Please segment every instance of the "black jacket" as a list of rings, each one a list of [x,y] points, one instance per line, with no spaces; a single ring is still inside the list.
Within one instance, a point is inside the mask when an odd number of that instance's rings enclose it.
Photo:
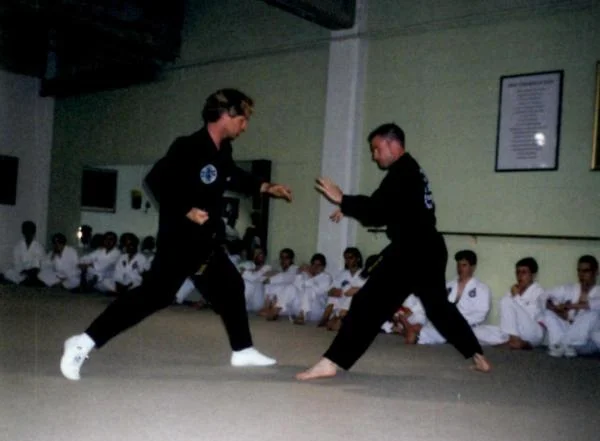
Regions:
[[[170,147],[166,155],[157,162],[145,178],[146,185],[159,207],[159,228],[157,240],[157,247],[173,245],[189,247],[194,246],[208,247],[218,243],[222,238],[224,227],[222,219],[223,195],[226,190],[247,194],[259,193],[263,181],[235,165],[232,156],[232,148],[230,142],[224,141],[218,150],[205,127],[191,135],[177,138]],[[199,225],[189,220],[186,215],[194,207],[208,212],[209,219],[204,225]]]
[[[433,234],[437,234],[436,227],[435,206],[427,177],[419,165],[410,154],[406,153],[389,167],[386,175],[378,187],[371,196],[358,195],[354,196],[344,196],[341,205],[342,214],[355,218],[365,226],[378,227],[386,227],[387,235],[393,244],[415,244]]]

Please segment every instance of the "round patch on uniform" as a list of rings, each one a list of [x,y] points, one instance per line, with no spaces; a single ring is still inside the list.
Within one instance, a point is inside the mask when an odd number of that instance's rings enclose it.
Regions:
[[[469,297],[473,298],[476,297],[476,289],[473,289],[468,293]]]
[[[200,177],[201,181],[205,184],[212,184],[217,178],[217,170],[215,166],[211,164],[208,164],[201,169],[200,173]]]

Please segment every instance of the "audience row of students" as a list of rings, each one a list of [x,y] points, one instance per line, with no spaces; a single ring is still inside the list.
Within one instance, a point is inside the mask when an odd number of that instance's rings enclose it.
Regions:
[[[483,345],[505,345],[513,349],[528,349],[547,344],[549,355],[556,357],[563,356],[570,357],[600,351],[600,289],[597,285],[598,265],[596,258],[590,255],[580,256],[577,265],[578,283],[561,286],[545,290],[535,281],[539,268],[535,259],[531,257],[520,259],[515,266],[516,281],[499,301],[500,315],[499,327],[485,324],[492,306],[492,293],[487,285],[475,277],[478,256],[471,250],[462,250],[455,254],[457,277],[447,283],[448,301],[453,302],[472,328]],[[315,254],[309,264],[298,267],[294,263],[294,252],[289,248],[280,252],[280,271],[275,271],[266,264],[264,250],[258,249],[252,263],[240,263],[240,270],[245,281],[248,310],[256,310],[268,320],[275,320],[281,315],[289,316],[293,323],[303,324],[308,320],[317,321],[318,325],[337,330],[352,301],[352,297],[364,283],[377,256],[370,256],[363,269],[361,251],[351,246],[344,251],[345,268],[333,277],[326,272],[326,260],[322,254]],[[411,294],[389,322],[382,325],[382,331],[400,333],[408,344],[434,344],[445,343],[445,339],[428,320],[419,299]]]
[[[472,250],[462,250],[455,254],[457,277],[447,284],[448,301],[454,303],[472,328],[483,345],[505,345],[513,349],[528,349],[547,344],[549,355],[571,357],[600,351],[600,289],[597,285],[598,265],[596,258],[590,255],[580,256],[577,265],[577,283],[544,290],[535,280],[539,269],[536,260],[530,257],[519,260],[515,266],[516,281],[499,301],[500,325],[496,326],[484,324],[491,308],[492,295],[488,286],[476,278],[477,256]],[[344,250],[344,269],[333,277],[326,270],[326,257],[319,253],[313,255],[309,264],[296,266],[294,250],[287,248],[280,251],[278,270],[266,263],[266,251],[257,246],[251,261],[241,259],[233,246],[229,252],[231,260],[238,266],[245,283],[247,308],[270,320],[276,320],[283,314],[296,324],[314,321],[330,330],[338,330],[354,296],[365,282],[378,256],[370,256],[364,266],[361,252],[354,246]],[[139,286],[153,259],[154,239],[147,236],[139,252],[139,238],[131,233],[123,233],[117,246],[117,235],[112,232],[104,233],[101,245],[96,249],[85,248],[86,252],[80,257],[76,249],[67,245],[66,237],[61,232],[52,236],[52,249],[48,254],[35,239],[36,227],[32,221],[22,223],[23,239],[14,247],[14,266],[3,273],[4,279],[15,284],[61,286],[69,290],[90,289],[117,294]],[[401,334],[407,344],[438,344],[446,341],[427,319],[419,299],[412,294],[382,328],[384,332]],[[179,303],[195,288],[189,279],[181,288],[177,296]]]
[[[108,232],[102,235],[103,240],[96,250],[85,246],[81,257],[76,249],[68,245],[65,235],[61,233],[54,234],[52,238],[52,249],[47,253],[35,239],[36,227],[33,222],[27,221],[22,224],[23,239],[14,247],[13,266],[2,274],[3,279],[12,283],[33,286],[45,285],[49,287],[60,286],[69,290],[79,289],[84,291],[92,289],[118,294],[140,285],[144,272],[148,269],[152,259],[155,240],[151,237],[146,238],[142,247],[143,252],[138,252],[139,240],[133,233],[123,233],[117,247],[117,235],[113,232]]]

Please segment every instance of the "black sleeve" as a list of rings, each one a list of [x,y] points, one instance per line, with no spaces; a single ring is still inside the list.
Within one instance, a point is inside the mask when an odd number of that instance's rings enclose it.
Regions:
[[[193,194],[194,185],[190,180],[190,174],[187,169],[190,162],[186,155],[185,142],[179,137],[171,146],[166,155],[157,162],[146,176],[144,181],[145,185],[151,196],[158,205],[166,205],[176,214],[186,215],[193,206],[194,195]]]
[[[228,166],[228,177],[230,178],[227,183],[227,190],[247,195],[254,195],[259,193],[262,184],[266,182],[264,179],[261,179],[253,174],[237,166],[231,157],[231,148],[229,145],[226,147],[229,151]]]
[[[405,185],[402,178],[402,174],[389,171],[378,188],[369,196],[361,195],[344,195],[340,207],[342,213],[347,216],[352,217],[359,221],[363,225],[377,227],[386,225],[387,221],[393,216],[395,211],[402,210],[403,206],[402,200],[404,196],[404,189]]]

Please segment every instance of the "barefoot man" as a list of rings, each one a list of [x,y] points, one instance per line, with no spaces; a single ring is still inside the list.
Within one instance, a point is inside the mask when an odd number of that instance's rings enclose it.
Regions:
[[[470,327],[454,304],[447,301],[445,274],[448,254],[443,237],[436,229],[435,207],[427,177],[417,162],[405,149],[405,136],[403,130],[395,124],[389,122],[373,130],[368,137],[373,161],[383,170],[388,170],[379,187],[371,196],[355,195],[345,195],[337,185],[327,178],[318,178],[316,189],[331,202],[340,207],[330,216],[336,223],[344,216],[353,217],[366,226],[385,226],[391,243],[381,252],[377,261],[369,271],[369,277],[366,283],[355,296],[339,332],[321,360],[307,370],[296,375],[297,380],[305,380],[334,376],[339,368],[347,370],[362,356],[379,332],[381,325],[398,310],[408,295],[412,292],[420,298],[428,318],[443,336],[465,357],[473,359],[473,368],[483,372],[489,372],[491,367]]]

